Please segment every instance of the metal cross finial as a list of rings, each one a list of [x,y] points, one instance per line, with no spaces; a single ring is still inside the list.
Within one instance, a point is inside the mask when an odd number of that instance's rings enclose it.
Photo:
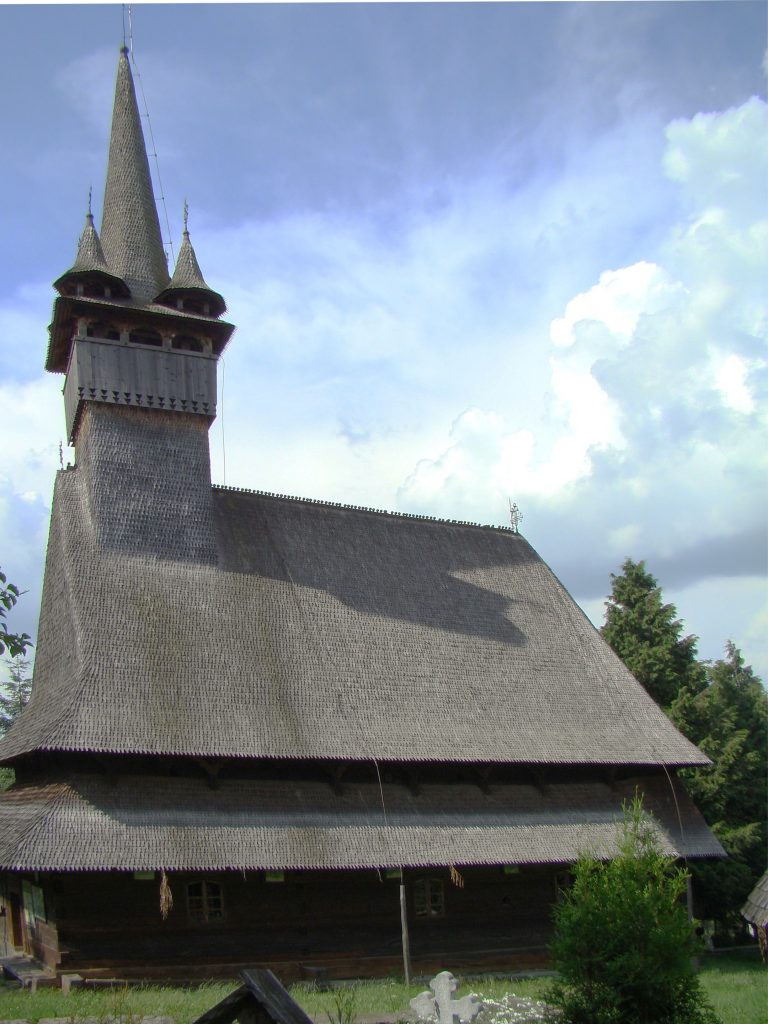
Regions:
[[[188,219],[189,209],[187,200],[185,198],[184,202],[183,213],[184,232],[188,234]]]
[[[509,498],[509,503],[510,523],[512,528],[515,533],[519,533],[519,526],[524,517],[520,511],[516,503],[513,504]]]
[[[92,190],[93,192],[92,186],[93,185],[89,186],[88,201],[88,216],[92,215]]]

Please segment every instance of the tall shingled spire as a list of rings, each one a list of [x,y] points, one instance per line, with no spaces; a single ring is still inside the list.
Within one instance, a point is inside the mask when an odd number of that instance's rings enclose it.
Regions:
[[[132,298],[139,304],[149,303],[168,285],[169,277],[151,181],[143,133],[128,56],[128,48],[122,47],[119,61],[116,84],[101,232],[102,247],[110,271],[125,281],[131,291]]]

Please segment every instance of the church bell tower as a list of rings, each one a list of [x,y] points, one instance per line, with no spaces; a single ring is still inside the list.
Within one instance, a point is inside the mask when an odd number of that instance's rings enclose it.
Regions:
[[[74,264],[53,284],[59,294],[55,302],[45,369],[65,374],[64,401],[68,439],[75,447],[77,468],[88,478],[91,514],[98,542],[112,549],[135,549],[138,536],[147,553],[173,550],[178,557],[215,562],[212,526],[208,429],[216,414],[216,363],[235,328],[220,319],[226,309],[223,297],[206,285],[190,240],[185,214],[185,231],[173,275],[169,278],[127,48],[120,49],[100,236],[89,208]]]

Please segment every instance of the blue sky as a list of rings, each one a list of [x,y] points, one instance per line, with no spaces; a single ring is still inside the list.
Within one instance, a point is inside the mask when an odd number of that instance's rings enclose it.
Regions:
[[[768,115],[764,96],[765,5],[729,2],[265,5],[133,5],[133,51],[149,108],[173,239],[178,247],[183,201],[189,199],[192,241],[208,282],[224,294],[237,331],[224,359],[222,413],[210,432],[215,482],[502,525],[509,497],[523,509],[522,530],[598,625],[611,577],[626,556],[645,558],[706,657],[718,657],[731,637],[763,676],[768,675],[768,596],[766,592],[766,334]],[[118,5],[0,6],[0,86],[4,102],[4,158],[0,165],[0,390],[6,415],[0,482],[3,568],[27,592],[12,622],[35,633],[51,490],[64,430],[60,378],[42,372],[55,279],[72,263],[91,185],[99,225],[110,114],[122,19]]]

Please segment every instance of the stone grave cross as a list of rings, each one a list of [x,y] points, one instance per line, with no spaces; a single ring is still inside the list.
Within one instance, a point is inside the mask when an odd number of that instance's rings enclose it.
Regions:
[[[466,996],[456,1000],[452,997],[458,986],[455,977],[449,971],[442,971],[429,982],[432,993],[425,991],[410,1001],[410,1007],[419,1018],[437,1017],[438,1024],[469,1024],[480,1011],[482,1005],[475,995]]]

